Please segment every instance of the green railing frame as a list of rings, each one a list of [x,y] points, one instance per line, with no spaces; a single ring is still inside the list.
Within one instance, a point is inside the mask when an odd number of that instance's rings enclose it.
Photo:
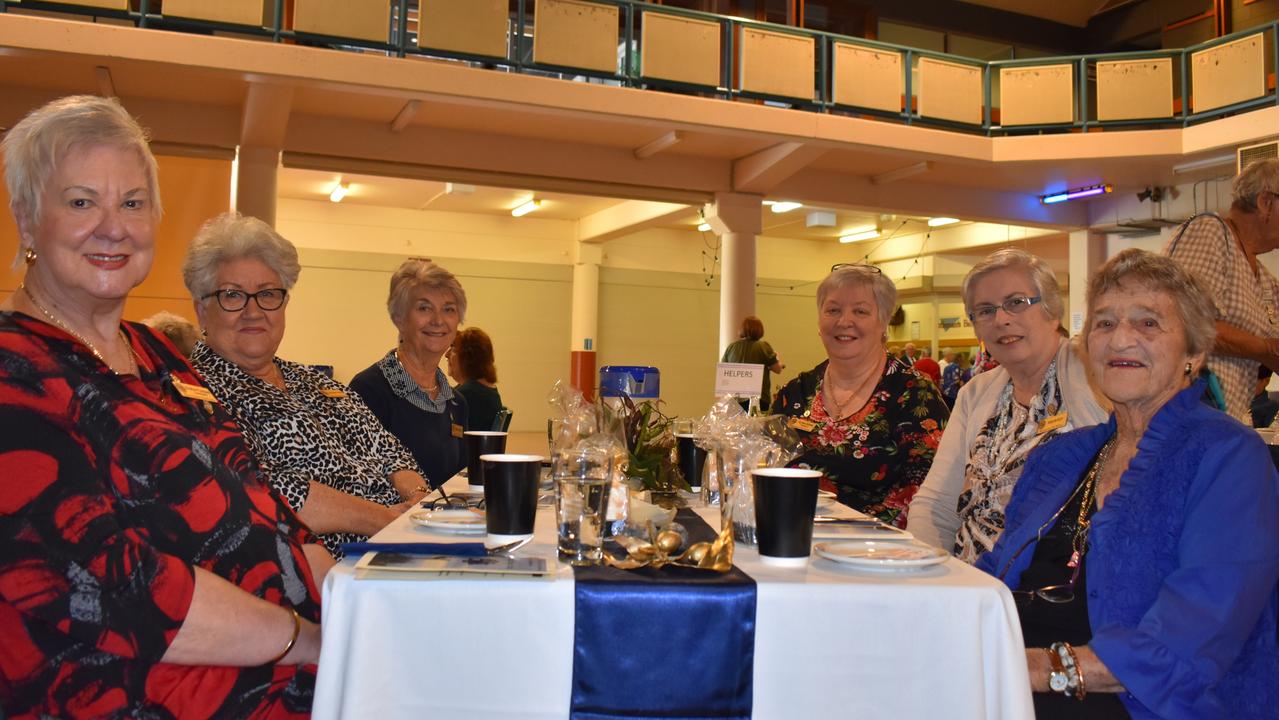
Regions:
[[[617,7],[623,20],[621,68],[613,73],[533,62],[526,38],[531,0],[519,0],[505,58],[420,48],[409,40],[407,18],[410,0],[388,0],[392,9],[387,37],[394,42],[380,42],[299,32],[282,27],[284,0],[276,0],[272,27],[250,26],[178,18],[150,12],[151,0],[137,0],[138,10],[119,11],[33,0],[0,0],[0,14],[14,8],[129,20],[142,29],[160,23],[179,29],[228,32],[268,38],[273,42],[288,40],[383,52],[401,58],[412,55],[446,58],[505,67],[516,73],[533,72],[578,76],[614,82],[624,86],[702,92],[726,99],[751,98],[824,113],[852,113],[990,135],[1041,132],[1086,132],[1091,128],[1187,125],[1269,105],[1279,105],[1279,87],[1257,98],[1197,113],[1190,113],[1190,57],[1194,53],[1258,33],[1268,33],[1273,71],[1279,73],[1279,20],[1184,48],[990,61],[819,31],[653,4],[640,0],[587,0],[592,3]],[[641,76],[636,61],[636,26],[646,12],[713,21],[721,27],[720,83],[714,87]],[[1099,61],[1147,58],[1172,58],[1179,77],[1180,110],[1171,117],[1104,121],[1090,118],[1089,73]],[[815,84],[812,99],[754,93],[733,85],[738,28],[755,27],[813,39],[816,53]],[[1003,127],[992,121],[994,75],[1003,67],[1072,64],[1075,76],[1073,122]],[[840,104],[833,102],[833,47],[836,42],[901,53],[903,60],[903,107],[900,113]],[[919,58],[933,58],[980,68],[982,72],[982,122],[963,123],[922,116],[917,112],[912,73]]]

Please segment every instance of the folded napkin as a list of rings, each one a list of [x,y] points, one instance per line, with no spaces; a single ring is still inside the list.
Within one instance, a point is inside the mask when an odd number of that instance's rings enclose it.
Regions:
[[[481,543],[442,543],[408,542],[399,543],[387,542],[351,542],[340,545],[341,550],[347,557],[357,557],[368,552],[382,552],[412,555],[439,555],[473,557],[486,556],[485,546]]]

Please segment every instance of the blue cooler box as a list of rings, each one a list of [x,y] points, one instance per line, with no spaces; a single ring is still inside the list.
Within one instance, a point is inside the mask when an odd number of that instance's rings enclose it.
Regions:
[[[624,395],[636,399],[655,399],[660,397],[660,373],[658,368],[650,366],[602,366],[600,370],[599,393],[601,397],[620,397]]]

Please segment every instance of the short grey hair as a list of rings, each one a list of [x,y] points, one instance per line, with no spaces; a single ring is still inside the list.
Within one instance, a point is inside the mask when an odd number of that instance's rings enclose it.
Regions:
[[[1089,281],[1087,292],[1087,328],[1092,328],[1096,302],[1101,296],[1111,291],[1136,285],[1152,292],[1164,292],[1171,296],[1185,330],[1188,354],[1210,353],[1216,336],[1216,308],[1204,285],[1172,258],[1135,248],[1130,248],[1120,252],[1104,264]]]
[[[817,288],[817,305],[819,312],[827,296],[834,290],[848,286],[869,286],[872,292],[880,322],[887,325],[896,308],[897,290],[893,282],[875,266],[859,264],[836,265]]]
[[[1265,193],[1279,193],[1279,158],[1269,158],[1249,164],[1234,180],[1232,186],[1232,205],[1242,211],[1255,212],[1257,208],[1257,197]]]
[[[219,215],[206,222],[197,233],[188,250],[182,269],[184,283],[192,297],[198,301],[217,290],[217,274],[222,264],[244,258],[257,258],[278,275],[285,289],[292,289],[298,278],[301,268],[296,247],[276,232],[271,226],[259,219],[228,212]]]
[[[1040,304],[1049,319],[1060,322],[1064,311],[1064,305],[1059,284],[1053,271],[1046,261],[1022,249],[1009,247],[997,250],[981,260],[971,268],[962,282],[961,291],[966,313],[970,315],[974,312],[973,305],[973,295],[977,283],[987,275],[1006,268],[1021,268],[1026,271],[1037,294],[1042,299]]]
[[[168,311],[160,311],[142,321],[146,325],[159,332],[169,339],[185,357],[190,357],[199,338],[199,334],[192,322],[181,316]]]
[[[398,325],[406,315],[413,293],[420,289],[446,291],[452,294],[458,309],[459,322],[464,321],[467,305],[466,293],[454,274],[425,258],[410,258],[402,263],[391,276],[387,305],[388,311],[393,322]]]
[[[10,208],[14,215],[25,214],[30,222],[38,223],[41,213],[41,196],[63,158],[76,147],[115,147],[136,152],[146,175],[150,209],[154,217],[159,218],[162,209],[159,189],[157,163],[150,149],[146,132],[116,99],[87,95],[62,97],[32,111],[6,132],[0,148],[3,155],[5,185],[10,196]],[[20,237],[18,251],[19,258],[26,249]]]

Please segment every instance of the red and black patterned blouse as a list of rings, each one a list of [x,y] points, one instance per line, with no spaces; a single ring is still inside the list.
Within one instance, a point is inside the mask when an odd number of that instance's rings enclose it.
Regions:
[[[116,375],[65,332],[19,313],[0,314],[0,717],[292,717],[309,715],[314,681],[314,666],[208,667],[160,663],[183,622],[193,596],[195,567],[210,571],[254,595],[319,621],[319,598],[301,544],[318,542],[263,480],[236,426],[222,410],[180,396],[171,379],[202,385],[198,376],[167,341],[140,324],[124,326],[141,365],[140,377]]]

